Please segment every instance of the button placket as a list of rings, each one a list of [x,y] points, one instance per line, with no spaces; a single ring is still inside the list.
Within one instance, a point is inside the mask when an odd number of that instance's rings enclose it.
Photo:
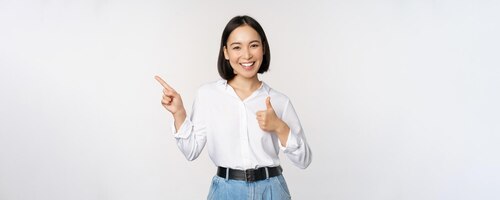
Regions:
[[[241,123],[240,130],[240,134],[243,158],[243,165],[246,167],[251,167],[250,164],[250,160],[249,156],[250,156],[249,150],[248,133],[247,114],[246,108],[244,102],[240,102],[240,121],[241,119],[240,125]]]

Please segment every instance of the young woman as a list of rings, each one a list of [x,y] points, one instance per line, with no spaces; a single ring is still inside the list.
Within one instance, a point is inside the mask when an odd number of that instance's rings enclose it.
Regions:
[[[162,104],[174,116],[174,123],[172,129],[179,148],[188,160],[195,160],[206,145],[211,159],[218,168],[209,191],[208,199],[215,199],[219,200],[268,199],[278,200],[291,198],[280,165],[278,154],[281,150],[294,165],[300,168],[305,168],[310,164],[312,155],[297,115],[288,97],[273,89],[258,78],[258,73],[264,73],[269,69],[270,59],[270,48],[265,34],[259,23],[249,16],[235,16],[226,26],[222,35],[218,63],[218,70],[222,80],[203,85],[198,89],[191,115],[187,115],[180,95],[163,80],[159,76],[154,77],[164,86]]]

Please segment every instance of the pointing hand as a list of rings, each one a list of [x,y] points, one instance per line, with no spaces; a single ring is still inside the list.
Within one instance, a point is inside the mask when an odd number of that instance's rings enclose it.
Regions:
[[[175,116],[175,115],[180,114],[185,114],[185,110],[183,104],[180,94],[178,93],[160,77],[155,75],[155,79],[163,86],[163,95],[161,103],[165,108]]]

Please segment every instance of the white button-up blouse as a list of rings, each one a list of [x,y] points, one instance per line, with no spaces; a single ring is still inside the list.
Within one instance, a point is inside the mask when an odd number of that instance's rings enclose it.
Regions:
[[[193,160],[197,158],[206,144],[207,145],[209,156],[216,166],[243,170],[248,169],[255,169],[261,167],[269,167],[281,165],[278,155],[280,149],[294,165],[300,168],[305,168],[310,164],[312,156],[298,117],[288,97],[274,90],[263,82],[258,90],[252,93],[249,97],[242,101],[225,79],[200,86],[193,104],[192,113],[188,115],[177,132],[174,125],[172,125],[172,132],[179,148],[188,160]],[[270,96],[272,106],[277,116],[289,126],[290,130],[286,145],[282,146],[276,134],[264,131],[260,128],[255,113],[266,109],[265,98]]]

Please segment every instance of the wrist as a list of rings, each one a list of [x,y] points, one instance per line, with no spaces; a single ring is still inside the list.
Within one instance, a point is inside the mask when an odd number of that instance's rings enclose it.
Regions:
[[[277,135],[282,146],[285,147],[286,147],[289,134],[290,130],[290,129],[286,123],[284,121],[280,120],[280,124],[276,130],[275,132]]]
[[[287,125],[284,121],[280,120],[279,119],[279,123],[275,131],[276,133],[281,134],[285,134],[285,131],[289,129]]]
[[[186,114],[185,110],[180,110],[182,111],[179,111],[175,113],[173,113],[174,121],[174,125],[176,130],[175,130],[176,132],[179,131],[180,128],[186,118]]]
[[[185,119],[187,115],[185,110],[183,109],[178,111],[174,113],[173,112],[173,116],[175,120],[182,120],[182,122],[184,118]]]

